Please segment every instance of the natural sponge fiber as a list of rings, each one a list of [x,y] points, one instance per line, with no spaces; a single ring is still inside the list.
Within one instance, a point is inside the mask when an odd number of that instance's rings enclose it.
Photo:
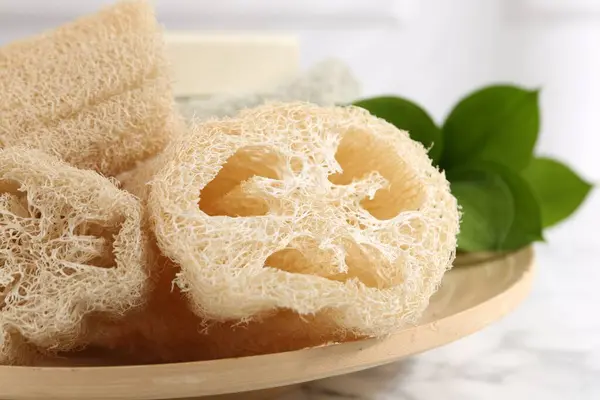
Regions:
[[[162,36],[151,6],[144,1],[125,1],[35,37],[12,43],[0,49],[0,147],[19,145],[34,147],[61,158],[78,167],[96,170],[106,175],[114,175],[133,167],[137,161],[150,157],[164,148],[177,124]]]
[[[109,180],[92,171],[78,169],[40,151],[15,147],[0,151],[0,364],[28,362],[23,357],[23,349],[30,349],[29,353],[68,350],[85,344],[91,329],[101,329],[100,321],[120,316],[143,303],[147,290],[147,241],[141,227],[141,206],[134,196],[119,189]]]
[[[289,310],[281,310],[255,318],[251,321],[217,321],[206,320],[194,314],[184,293],[172,283],[178,270],[169,260],[163,259],[166,263],[153,274],[154,283],[146,305],[114,324],[111,329],[103,329],[103,335],[95,340],[94,345],[118,364],[147,364],[171,362],[183,362],[238,357],[280,352],[321,345],[327,343],[344,341],[356,338],[336,328],[326,314],[320,314],[298,318],[298,314]]]
[[[417,320],[454,259],[459,220],[456,198],[452,197],[446,177],[433,166],[424,146],[410,139],[409,134],[357,107],[321,107],[306,103],[266,104],[243,112],[235,118],[209,121],[198,125],[188,134],[171,143],[161,158],[164,163],[149,185],[148,209],[159,248],[181,268],[175,281],[189,299],[194,313],[208,321],[254,321],[287,309],[300,317],[316,317],[320,322],[311,326],[312,335],[328,336],[321,329],[362,336],[385,335]]]

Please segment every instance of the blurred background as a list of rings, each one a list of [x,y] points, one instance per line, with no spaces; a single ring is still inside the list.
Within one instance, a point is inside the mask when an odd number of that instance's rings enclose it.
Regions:
[[[306,68],[325,58],[336,57],[346,62],[360,81],[364,96],[392,93],[407,97],[423,105],[439,121],[459,97],[480,86],[496,82],[510,82],[541,89],[543,123],[538,152],[551,154],[569,163],[587,179],[596,182],[600,180],[600,158],[596,155],[600,146],[600,114],[598,110],[600,103],[600,1],[593,0],[289,0],[284,2],[272,0],[226,0],[217,2],[209,0],[154,0],[159,18],[169,30],[282,34],[298,36],[301,66]],[[35,33],[97,9],[112,0],[0,0],[0,43]]]
[[[169,30],[281,34],[297,36],[299,42],[301,68],[308,68],[324,58],[336,57],[344,61],[360,81],[364,96],[395,94],[420,102],[440,122],[461,96],[482,86],[494,83],[514,83],[541,90],[542,127],[536,154],[550,155],[568,164],[589,182],[600,183],[600,1],[594,0],[266,0],[243,1],[239,0],[155,0],[158,16]],[[501,322],[482,332],[453,345],[416,357],[414,361],[361,374],[330,380],[307,387],[303,398],[329,398],[327,392],[343,392],[358,381],[353,398],[404,399],[520,399],[533,394],[545,395],[545,399],[600,399],[600,317],[592,305],[600,302],[598,287],[600,283],[600,242],[597,231],[600,226],[600,193],[595,189],[582,207],[570,220],[548,231],[547,243],[537,245],[539,270],[533,294],[519,310]],[[0,0],[0,44],[50,28],[112,2],[108,0]]]

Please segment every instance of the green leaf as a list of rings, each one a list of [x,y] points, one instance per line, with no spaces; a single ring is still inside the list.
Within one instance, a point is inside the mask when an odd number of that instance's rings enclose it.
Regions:
[[[486,162],[463,167],[448,172],[448,178],[451,183],[451,189],[462,208],[463,213],[460,232],[458,240],[458,246],[460,250],[469,252],[484,251],[498,251],[518,249],[542,238],[542,232],[540,211],[537,201],[528,185],[518,174],[503,166],[495,163]]]
[[[515,86],[501,85],[484,88],[462,99],[450,113],[443,126],[444,146],[441,164],[443,168],[448,169],[476,161],[489,161],[501,164],[518,171],[527,166],[531,159],[539,128],[538,91],[529,91]]]
[[[541,211],[538,201],[529,185],[520,175],[501,165],[495,165],[493,168],[502,176],[506,184],[510,187],[513,198],[514,206],[514,219],[506,239],[502,245],[500,250],[516,250],[537,241],[544,241],[543,234]]]
[[[567,166],[557,161],[547,158],[534,158],[527,168],[523,170],[522,175],[529,184],[538,200],[540,204],[542,217],[542,222],[544,227],[548,227],[554,225],[570,216],[580,206],[587,196],[593,186],[582,179],[572,170]]]
[[[402,98],[389,96],[371,98],[358,101],[353,104],[367,110],[372,114],[387,121],[400,129],[408,131],[411,138],[422,143],[425,147],[429,149],[429,157],[437,164],[442,153],[443,144],[441,131],[436,125],[430,116],[422,108],[408,100]]]
[[[471,252],[491,250],[496,250],[500,248],[508,233],[511,223],[514,218],[514,206],[510,189],[498,175],[487,171],[465,170],[451,178],[451,189],[462,209],[462,217],[460,231],[458,238],[458,248],[464,251]]]

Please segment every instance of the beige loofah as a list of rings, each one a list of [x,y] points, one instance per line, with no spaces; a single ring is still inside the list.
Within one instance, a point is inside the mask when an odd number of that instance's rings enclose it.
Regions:
[[[145,1],[121,2],[94,15],[84,17],[50,32],[0,48],[0,147],[19,145],[34,147],[62,158],[78,167],[93,169],[112,176],[133,167],[137,161],[153,156],[165,146],[179,119],[173,113],[174,107],[161,33],[152,9]]]
[[[120,174],[116,177],[123,189],[135,195],[145,203],[147,199],[147,193],[149,189],[149,183],[160,168],[167,161],[166,156],[166,152],[162,152],[149,159],[139,163],[136,167]],[[183,135],[185,131],[181,131]]]
[[[101,353],[109,356],[114,363],[133,364],[146,364],[172,362],[182,362],[246,356],[286,351],[321,345],[325,343],[350,340],[356,338],[336,328],[325,313],[299,318],[297,314],[288,310],[280,310],[247,322],[234,321],[222,322],[204,320],[193,313],[185,296],[172,282],[178,269],[164,258],[162,273],[153,275],[158,280],[146,306],[118,321],[109,329],[103,329],[104,337],[96,337],[94,344],[101,349]]]
[[[148,207],[159,248],[182,268],[175,281],[190,299],[194,312],[206,320],[244,322],[291,310],[294,315],[318,319],[305,333],[322,338],[339,335],[377,336],[386,334],[413,322],[420,316],[454,258],[459,219],[456,201],[443,174],[433,167],[424,147],[409,138],[408,134],[358,108],[324,107],[301,103],[266,105],[241,112],[238,118],[206,122],[171,144],[161,158],[164,163],[150,185]],[[269,331],[263,322],[261,330]]]
[[[84,344],[93,330],[101,329],[103,319],[119,316],[141,304],[145,298],[147,290],[147,240],[141,231],[141,206],[134,196],[116,188],[111,181],[92,171],[79,170],[37,150],[17,148],[0,150],[0,363],[26,363],[23,350],[30,352],[68,350]]]

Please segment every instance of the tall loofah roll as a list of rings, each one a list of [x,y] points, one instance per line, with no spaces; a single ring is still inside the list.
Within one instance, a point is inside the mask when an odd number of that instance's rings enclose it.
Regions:
[[[209,333],[196,339],[199,354],[212,358],[288,350],[347,338],[386,335],[418,320],[454,258],[460,215],[445,176],[432,165],[425,148],[397,128],[357,107],[321,107],[306,103],[266,104],[240,113],[236,118],[209,121],[195,126],[191,133],[175,140],[161,156],[128,176],[130,187],[146,189],[138,183],[157,172],[149,185],[148,211],[160,250],[180,268],[175,280],[198,319],[187,319],[188,338],[188,355],[195,339],[190,339],[204,325]]]
[[[138,200],[132,195],[115,187],[112,181],[92,171],[80,170],[40,151],[15,147],[0,151],[0,364],[27,364],[36,353],[70,350],[86,344],[102,327],[104,322],[133,310],[145,301],[148,289],[147,240],[141,229],[141,208]]]
[[[323,106],[332,106],[338,104],[349,103],[360,96],[360,85],[348,67],[340,61],[335,59],[328,59],[317,64],[304,74],[298,76],[290,82],[280,85],[273,90],[260,93],[252,93],[239,95],[221,94],[205,99],[183,99],[179,101],[179,108],[183,115],[189,119],[194,118],[204,120],[208,118],[233,116],[242,109],[255,107],[268,102],[276,101],[280,102],[303,101]]]
[[[152,156],[164,148],[179,121],[175,114],[162,36],[152,9],[146,1],[122,1],[93,15],[87,16],[36,37],[12,43],[0,49],[0,147],[23,145],[40,149],[63,159],[78,167],[96,170],[106,175],[115,175],[133,167],[136,162]]]

